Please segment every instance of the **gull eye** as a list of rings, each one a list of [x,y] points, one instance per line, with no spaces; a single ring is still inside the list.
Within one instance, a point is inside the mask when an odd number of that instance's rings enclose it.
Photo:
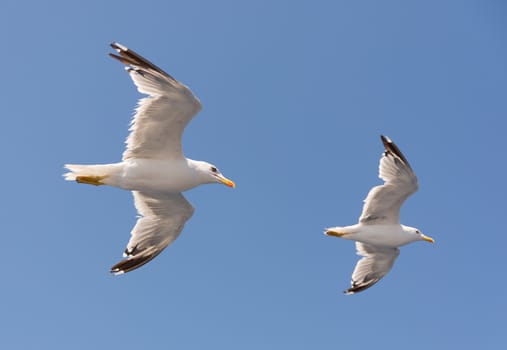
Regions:
[[[217,173],[218,171],[216,167],[212,166],[210,169],[213,173]]]
[[[415,231],[417,232],[415,233],[420,234],[420,231],[418,230]]]

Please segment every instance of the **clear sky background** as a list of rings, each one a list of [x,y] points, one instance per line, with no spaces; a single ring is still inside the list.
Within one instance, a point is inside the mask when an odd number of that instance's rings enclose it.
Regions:
[[[366,349],[500,349],[505,340],[507,283],[505,277],[506,216],[507,6],[504,1],[141,1],[38,1],[4,0],[0,6],[2,133],[2,211],[0,349]],[[112,40],[131,47],[190,87],[203,103],[203,110],[185,131],[184,148],[188,157],[210,161],[238,184],[235,190],[222,186],[203,186],[186,193],[196,210],[178,240],[151,263],[134,272],[116,278],[107,271],[120,259],[136,217],[130,193],[113,188],[85,186],[62,181],[64,163],[106,163],[120,160],[130,118],[139,95],[121,64],[107,57]],[[356,223],[369,188],[380,183],[376,173],[382,149],[379,134],[386,134],[398,144],[419,176],[420,190],[402,207],[402,221],[436,239],[436,245],[420,242],[404,247],[392,271],[377,285],[358,295],[343,295],[357,259],[353,242],[323,236],[324,227]]]

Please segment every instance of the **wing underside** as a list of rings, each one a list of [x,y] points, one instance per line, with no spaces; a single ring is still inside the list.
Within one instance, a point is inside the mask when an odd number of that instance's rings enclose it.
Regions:
[[[201,105],[199,101],[187,87],[159,68],[135,52],[117,43],[110,44],[117,51],[118,55],[110,53],[110,56],[125,64],[128,72],[140,92],[149,96],[140,99],[130,126],[131,132],[126,141],[127,147],[123,155],[123,159],[137,158],[154,159],[170,159],[184,157],[181,145],[181,140],[184,129],[191,120],[201,109]]]
[[[352,287],[343,292],[347,294],[352,294],[366,290],[382,279],[390,270],[399,254],[399,248],[381,247],[359,242],[356,242],[356,246],[357,254],[363,257],[358,262],[352,274],[351,286]]]
[[[387,137],[381,136],[385,149],[379,164],[379,177],[384,180],[384,184],[372,188],[365,199],[362,213],[358,222],[365,224],[399,224],[400,209],[405,200],[418,189],[418,181],[416,176],[405,157],[394,143]]]
[[[134,200],[136,208],[140,216],[131,233],[131,237],[125,250],[124,254],[125,258],[111,268],[111,272],[117,274],[128,272],[138,268],[145,264],[154,258],[160,253],[179,236],[186,222],[192,215],[194,210],[190,203],[184,198],[182,194],[155,194],[133,191]]]

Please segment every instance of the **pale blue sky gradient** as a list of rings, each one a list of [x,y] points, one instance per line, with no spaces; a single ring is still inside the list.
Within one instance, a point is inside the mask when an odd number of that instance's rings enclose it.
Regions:
[[[94,1],[4,1],[0,11],[2,127],[2,223],[0,349],[268,349],[499,349],[504,344],[507,285],[505,278],[506,215],[507,5],[501,1]],[[139,95],[121,65],[107,56],[112,40],[132,48],[190,87],[203,103],[203,110],[187,129],[183,146],[188,157],[210,161],[237,184],[235,191],[223,186],[203,186],[186,193],[196,210],[178,240],[151,263],[125,276],[113,277],[107,270],[120,259],[136,217],[130,192],[65,182],[61,177],[64,163],[103,163],[119,161],[130,117]],[[351,297],[343,295],[357,259],[352,242],[323,236],[324,227],[356,223],[369,188],[380,183],[376,169],[383,148],[378,135],[386,134],[398,144],[419,176],[420,190],[402,207],[402,221],[435,238],[436,245],[420,242],[404,247],[391,273],[372,289]]]

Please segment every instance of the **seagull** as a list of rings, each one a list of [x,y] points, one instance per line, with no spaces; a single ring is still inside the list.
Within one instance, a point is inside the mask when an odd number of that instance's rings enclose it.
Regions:
[[[97,186],[106,185],[132,191],[136,208],[139,215],[124,253],[125,258],[111,268],[113,274],[122,274],[138,268],[152,260],[179,236],[185,224],[193,214],[194,209],[181,193],[202,184],[219,183],[234,188],[235,183],[223,176],[216,166],[206,162],[193,160],[185,157],[182,150],[181,140],[184,128],[201,109],[201,103],[193,94],[189,88],[135,52],[114,41],[110,46],[117,51],[118,55],[110,53],[111,57],[123,63],[139,92],[148,96],[140,99],[131,123],[124,153],[121,162],[112,164],[86,165],[68,164],[64,167],[71,171],[64,174],[65,180]]]
[[[379,177],[384,180],[384,184],[372,188],[365,199],[362,213],[359,219],[359,223],[351,226],[326,228],[325,235],[333,236],[356,241],[357,254],[363,257],[358,262],[352,274],[351,287],[343,292],[347,294],[353,294],[367,289],[375,284],[389,272],[400,252],[399,247],[415,241],[426,241],[434,244],[434,239],[423,234],[419,229],[400,224],[400,208],[404,201],[418,189],[418,180],[407,160],[399,149],[388,137],[381,135],[382,140],[385,150],[380,160],[379,169]]]

